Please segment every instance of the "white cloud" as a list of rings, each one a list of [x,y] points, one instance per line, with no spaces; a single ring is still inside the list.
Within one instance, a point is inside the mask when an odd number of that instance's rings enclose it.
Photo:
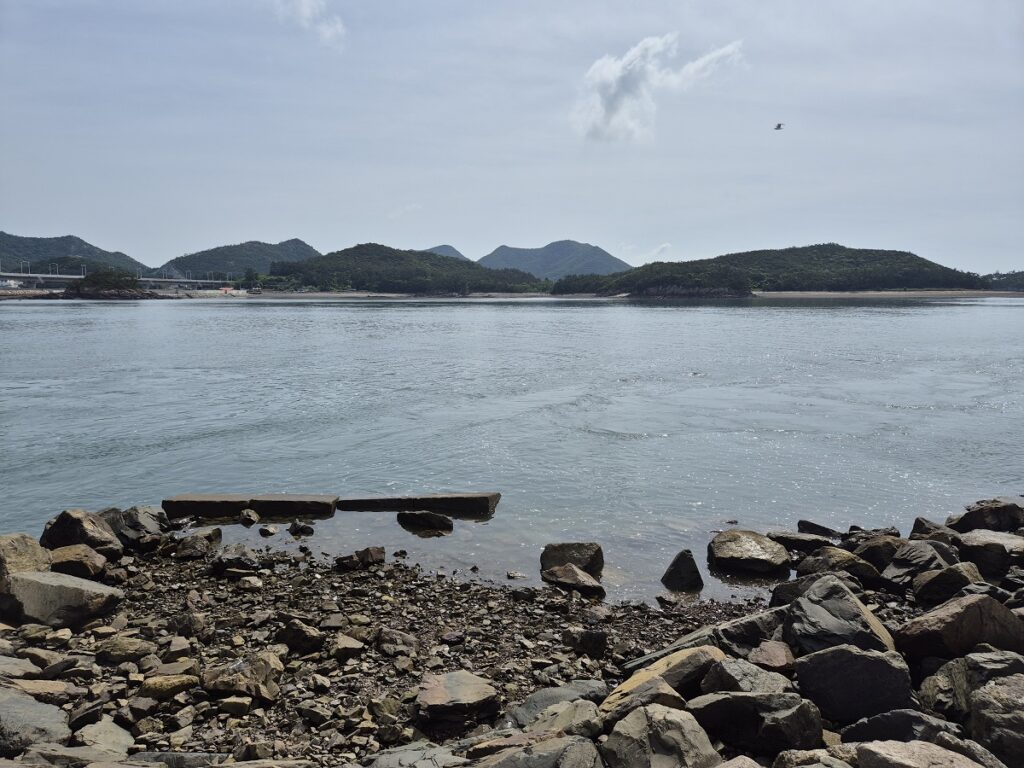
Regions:
[[[341,17],[330,11],[327,0],[276,0],[277,5],[280,16],[285,19],[315,33],[323,44],[334,47],[340,47],[347,32]]]
[[[742,60],[742,41],[738,40],[708,53],[675,69],[669,65],[678,53],[678,33],[670,33],[660,37],[646,37],[620,57],[605,55],[593,63],[584,77],[584,91],[573,113],[574,122],[581,133],[588,138],[602,140],[636,139],[651,134],[656,111],[654,92],[659,89],[681,91],[708,77],[723,65]]]
[[[423,209],[423,205],[419,203],[413,202],[394,209],[387,214],[388,219],[392,220],[396,220]]]
[[[659,260],[672,249],[672,244],[668,242],[663,242],[646,254],[645,258],[649,261],[655,261]]]

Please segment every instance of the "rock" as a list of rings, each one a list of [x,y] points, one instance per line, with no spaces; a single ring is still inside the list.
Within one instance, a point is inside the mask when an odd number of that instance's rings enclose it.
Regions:
[[[966,757],[976,762],[984,768],[1008,768],[1005,764],[989,751],[973,740],[958,738],[942,731],[934,737],[934,743],[938,746]]]
[[[735,691],[770,693],[790,692],[793,688],[789,680],[781,674],[767,671],[743,659],[727,658],[712,665],[702,680],[700,687],[701,692],[708,693]]]
[[[880,573],[890,564],[897,551],[907,542],[899,537],[884,535],[870,537],[854,548],[853,553],[870,564]]]
[[[216,575],[222,575],[229,571],[240,572],[254,572],[260,569],[260,557],[254,550],[241,543],[234,543],[220,550],[211,562],[210,571]]]
[[[333,638],[329,651],[330,656],[338,662],[342,662],[355,657],[361,654],[364,648],[363,643],[343,633],[339,633]]]
[[[957,532],[964,533],[979,529],[994,531],[1015,532],[1024,526],[1024,497],[1005,497],[979,501],[966,507],[965,513],[948,519],[946,525]]]
[[[397,517],[398,524],[403,528],[419,535],[444,535],[450,533],[455,529],[452,519],[440,513],[425,511],[398,512]]]
[[[552,567],[541,572],[542,580],[568,591],[575,591],[587,597],[602,599],[606,596],[605,589],[592,576],[575,565],[571,563]]]
[[[954,545],[959,538],[960,533],[946,526],[926,519],[922,517],[917,517],[914,522],[911,534],[909,538],[913,540],[937,540],[949,545]]]
[[[50,551],[39,545],[35,539],[25,533],[14,533],[0,536],[0,593],[5,593],[9,588],[9,577],[14,573],[26,571],[44,571],[49,569],[51,558]]]
[[[424,675],[416,701],[421,716],[424,720],[434,723],[443,722],[459,725],[468,722],[479,722],[492,719],[498,712],[498,697],[496,691],[487,680],[464,670],[459,670],[444,675],[428,674]]]
[[[958,562],[958,558],[952,548],[939,542],[927,540],[914,540],[906,543],[896,553],[880,576],[908,589],[914,578],[924,572],[934,570],[940,570]]]
[[[156,654],[157,650],[156,644],[139,638],[118,634],[104,640],[97,644],[95,649],[96,659],[99,664],[114,665],[129,661],[137,661],[146,656]]]
[[[597,702],[604,700],[608,694],[607,684],[600,680],[575,680],[564,686],[540,689],[529,695],[523,703],[508,713],[507,720],[513,725],[522,727],[533,721],[538,714],[553,704],[581,699]]]
[[[633,711],[617,723],[600,751],[609,768],[658,768],[662,766],[680,766],[684,768],[711,768],[720,764],[721,758],[712,746],[706,733],[691,714],[656,704],[652,704]]]
[[[961,721],[966,719],[969,714],[971,693],[997,678],[1024,673],[1024,656],[1008,651],[993,651],[972,653],[949,661],[922,682],[918,694],[921,702],[926,708],[950,720]]]
[[[712,631],[712,644],[729,654],[744,658],[763,641],[777,635],[787,613],[785,609],[777,608],[766,611],[761,611],[716,625]]]
[[[184,674],[177,674],[173,675],[158,675],[147,677],[136,694],[141,697],[161,701],[172,698],[178,694],[189,690],[197,686],[200,681],[196,676]]]
[[[700,646],[695,648],[679,650],[660,659],[635,673],[612,691],[608,698],[614,697],[617,693],[628,690],[651,678],[660,678],[684,697],[699,692],[700,683],[713,665],[726,659],[725,653],[715,646]]]
[[[719,764],[718,768],[762,768],[759,764],[752,759],[746,756],[741,755]]]
[[[236,716],[242,716],[248,714],[252,705],[253,699],[248,696],[230,696],[219,701],[218,706],[220,710],[229,714]]]
[[[309,536],[315,534],[315,527],[308,522],[295,520],[290,523],[287,530],[294,537]]]
[[[314,703],[301,703],[296,708],[296,712],[302,720],[314,726],[321,726],[328,722],[332,719],[332,711],[325,706]]]
[[[983,745],[1008,766],[1024,765],[1024,674],[1016,674],[992,680],[970,694],[970,715],[968,727],[971,738]]]
[[[249,507],[263,519],[292,519],[305,517],[310,518],[330,518],[334,513],[338,497],[330,494],[319,495],[297,494],[268,494],[254,497],[249,501]]]
[[[70,738],[71,732],[67,724],[67,715],[55,706],[38,702],[27,694],[20,691],[0,687],[0,758],[13,758],[20,754],[32,744],[38,742],[64,743]]]
[[[115,757],[109,752],[89,746],[66,746],[60,743],[42,742],[34,744],[24,753],[22,765],[49,766],[64,766],[68,768],[111,768],[111,758]],[[119,764],[115,763],[113,768],[118,768]]]
[[[106,558],[84,543],[56,548],[51,553],[52,558],[51,570],[86,579],[96,579],[102,574],[107,562]]]
[[[0,680],[7,680],[25,678],[33,678],[37,676],[41,668],[29,660],[24,658],[17,658],[9,656],[0,656]]]
[[[603,729],[603,719],[594,703],[586,700],[556,702],[545,709],[524,729],[528,732],[541,732],[550,731],[593,738],[599,736]]]
[[[51,550],[74,544],[85,544],[111,561],[119,560],[123,553],[123,546],[108,523],[99,516],[82,509],[71,509],[61,512],[58,516],[47,523],[39,543],[44,547]]]
[[[961,559],[975,563],[982,574],[987,578],[997,581],[1006,575],[1011,565],[1024,565],[1024,537],[1011,533],[983,530],[972,530],[962,535],[956,545]]]
[[[797,523],[797,528],[799,532],[809,534],[819,535],[831,539],[839,539],[842,535],[839,531],[811,521],[800,519]]]
[[[152,552],[159,546],[164,533],[171,529],[167,516],[161,508],[149,506],[134,506],[124,510],[112,508],[101,511],[99,515],[108,525],[122,544],[125,550],[136,552]]]
[[[259,523],[261,518],[258,513],[251,509],[243,509],[238,516],[238,522],[246,527],[250,527]]]
[[[895,709],[864,718],[843,729],[841,733],[844,743],[885,740],[904,741],[919,740],[933,742],[940,733],[946,733],[953,736],[960,736],[960,727],[945,720],[910,709]]]
[[[711,566],[726,573],[751,574],[773,573],[788,570],[790,562],[785,547],[756,532],[740,530],[728,530],[717,534],[708,545],[708,558]]]
[[[678,591],[696,591],[701,589],[704,583],[691,550],[683,549],[675,556],[661,579],[661,583],[669,590]]]
[[[857,746],[858,768],[979,768],[977,763],[953,752],[923,741],[900,742],[896,741],[874,741],[862,743]]]
[[[772,589],[769,605],[771,607],[781,607],[789,605],[798,598],[803,596],[807,590],[821,578],[822,574],[810,574],[776,584]],[[857,593],[862,590],[862,585],[848,574],[844,572],[838,572],[832,575],[845,585],[852,592]]]
[[[268,538],[277,535],[278,531],[278,527],[271,525],[262,525],[258,530],[259,535],[264,538]]]
[[[800,561],[797,566],[796,571],[799,576],[838,571],[846,572],[865,584],[876,583],[880,580],[880,575],[875,567],[866,561],[854,554],[838,547],[828,546],[820,549]]]
[[[269,651],[261,651],[248,658],[239,659],[227,664],[209,669],[202,675],[202,685],[205,690],[216,695],[229,696],[236,695],[262,699],[268,701],[276,699],[280,692],[278,681],[284,668],[279,658]]]
[[[570,627],[562,631],[562,643],[580,655],[585,655],[592,659],[598,660],[604,658],[608,645],[608,632],[598,629],[588,629],[576,627]]]
[[[135,740],[131,733],[115,724],[111,717],[103,717],[98,722],[85,726],[75,733],[74,738],[75,743],[82,746],[90,747],[110,754],[112,759],[123,759],[127,757],[128,750],[133,747]]]
[[[799,598],[791,604],[783,626],[783,637],[796,654],[810,653],[841,645],[849,644],[865,650],[894,650],[893,638],[882,624],[853,594],[839,579],[831,575],[821,577]]]
[[[686,707],[712,738],[718,739],[735,748],[761,755],[774,755],[786,749],[813,749],[822,744],[822,729],[820,713],[814,704],[793,693],[760,693],[728,692],[702,695],[689,701]]]
[[[75,626],[110,611],[120,603],[124,596],[120,589],[61,573],[24,571],[12,574],[9,578],[9,593],[14,603],[26,618],[54,627]]]
[[[171,520],[189,517],[195,517],[201,519],[219,519],[228,520],[236,518],[243,510],[251,508],[250,497],[242,494],[182,494],[163,500],[162,507]]]
[[[786,750],[778,754],[772,764],[772,768],[851,768],[851,764],[833,756],[827,747],[809,750]]]
[[[961,562],[940,570],[924,572],[913,579],[913,587],[915,596],[919,604],[927,608],[934,607],[956,595],[966,585],[983,581],[976,565],[971,562]]]
[[[383,547],[369,547],[352,554],[338,557],[335,561],[335,569],[339,571],[346,572],[366,569],[385,562],[385,553]]]
[[[222,540],[222,529],[214,527],[198,529],[178,540],[175,557],[180,560],[191,560],[202,559],[214,551],[220,544]]]
[[[277,633],[276,642],[285,644],[292,653],[304,655],[320,650],[325,642],[325,636],[319,629],[310,626],[298,619],[293,618]]]
[[[377,639],[377,643],[382,653],[390,657],[405,656],[415,656],[419,649],[419,642],[414,635],[386,627],[381,630]]]
[[[842,723],[848,723],[886,711],[910,707],[913,703],[909,669],[897,652],[865,651],[851,645],[841,645],[806,655],[796,661],[796,674],[801,694],[813,701],[825,718]]]
[[[646,705],[656,704],[676,709],[684,709],[685,700],[659,676],[644,678],[631,682],[632,678],[615,688],[600,705],[599,710],[606,727],[610,727],[631,712]]]
[[[450,749],[425,741],[421,740],[382,751],[373,756],[370,768],[452,768],[456,766],[465,766],[469,764],[468,760],[453,755]]]
[[[417,496],[392,497],[346,498],[337,500],[337,509],[344,511],[426,511],[439,512],[455,518],[486,519],[493,517],[497,505],[501,497],[499,492],[471,493],[433,494]]]
[[[786,532],[770,532],[765,535],[772,540],[782,545],[790,552],[795,551],[807,555],[823,547],[834,546],[831,538],[817,534]]]
[[[783,674],[788,674],[794,669],[795,659],[791,649],[785,642],[772,640],[765,640],[746,657],[748,661],[766,670]]]
[[[564,565],[571,564],[584,571],[596,580],[601,580],[604,564],[603,548],[597,543],[571,542],[569,543],[552,543],[545,546],[540,556],[541,570],[545,571]]]
[[[554,736],[526,746],[504,750],[473,764],[477,768],[602,768],[603,764],[597,749],[589,739],[577,736]],[[442,763],[431,762],[413,764],[425,768],[431,768]]]
[[[997,648],[1019,652],[1024,650],[1024,623],[1002,604],[986,595],[974,595],[951,600],[924,614],[905,623],[896,632],[896,642],[899,650],[908,656],[915,659],[931,656],[948,659],[968,653],[979,643],[987,643]]]

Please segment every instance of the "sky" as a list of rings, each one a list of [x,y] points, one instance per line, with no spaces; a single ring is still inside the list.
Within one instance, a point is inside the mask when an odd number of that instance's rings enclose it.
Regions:
[[[301,238],[324,253],[368,241],[409,249],[448,243],[475,259],[503,244],[531,248],[562,238],[594,243],[632,264],[704,258],[731,252],[835,241],[850,246],[907,250],[950,266],[981,272],[1024,268],[1024,4],[1016,0],[831,0],[584,1],[352,0],[0,0],[0,230],[33,237],[71,234],[155,266],[184,253],[239,241]]]

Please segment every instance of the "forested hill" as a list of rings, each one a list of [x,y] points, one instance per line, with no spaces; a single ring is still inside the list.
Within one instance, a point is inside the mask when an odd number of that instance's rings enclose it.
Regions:
[[[297,287],[315,287],[321,290],[352,290],[429,295],[448,295],[472,292],[512,292],[547,291],[551,286],[522,271],[489,269],[474,262],[423,251],[405,251],[371,243],[357,245],[347,249],[299,262],[274,264],[270,273]]]
[[[211,272],[215,278],[224,278],[230,273],[236,279],[241,278],[248,269],[260,274],[268,273],[273,262],[293,262],[320,256],[319,252],[301,240],[291,239],[275,244],[256,241],[250,241],[239,244],[222,246],[178,257],[166,263],[159,269],[177,277],[184,277],[187,271],[194,278],[204,277]]]
[[[992,289],[1006,291],[1024,291],[1024,271],[1013,271],[1004,273],[995,273],[985,276],[990,283]]]
[[[568,240],[551,243],[541,248],[517,248],[501,245],[477,263],[495,269],[507,268],[518,269],[535,275],[539,278],[556,280],[567,275],[581,275],[588,274],[607,275],[630,269],[630,265],[597,246]]]
[[[148,274],[151,268],[123,253],[106,251],[75,236],[43,237],[26,237],[0,232],[0,264],[5,272],[22,271],[21,261],[29,262],[23,269],[36,273],[49,273],[51,264],[59,265],[60,272],[78,274],[83,266],[89,271],[116,268],[132,273]]]
[[[989,287],[989,280],[978,275],[945,267],[908,252],[849,248],[833,243],[807,246],[735,253],[698,261],[653,263],[603,280],[573,276],[557,282],[552,291],[556,293],[580,293],[660,295],[658,291],[669,291],[664,295],[679,295],[671,286],[689,286],[702,291],[720,288],[724,294],[746,283],[752,291],[831,291],[929,289],[981,289]]]
[[[447,256],[463,260],[469,260],[467,257],[451,245],[445,244],[426,249],[424,251],[444,256]]]

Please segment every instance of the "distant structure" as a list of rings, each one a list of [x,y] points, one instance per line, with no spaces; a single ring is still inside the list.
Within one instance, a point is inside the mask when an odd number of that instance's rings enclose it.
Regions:
[[[777,123],[774,129],[774,130],[778,131],[783,129],[784,124],[782,123]]]

